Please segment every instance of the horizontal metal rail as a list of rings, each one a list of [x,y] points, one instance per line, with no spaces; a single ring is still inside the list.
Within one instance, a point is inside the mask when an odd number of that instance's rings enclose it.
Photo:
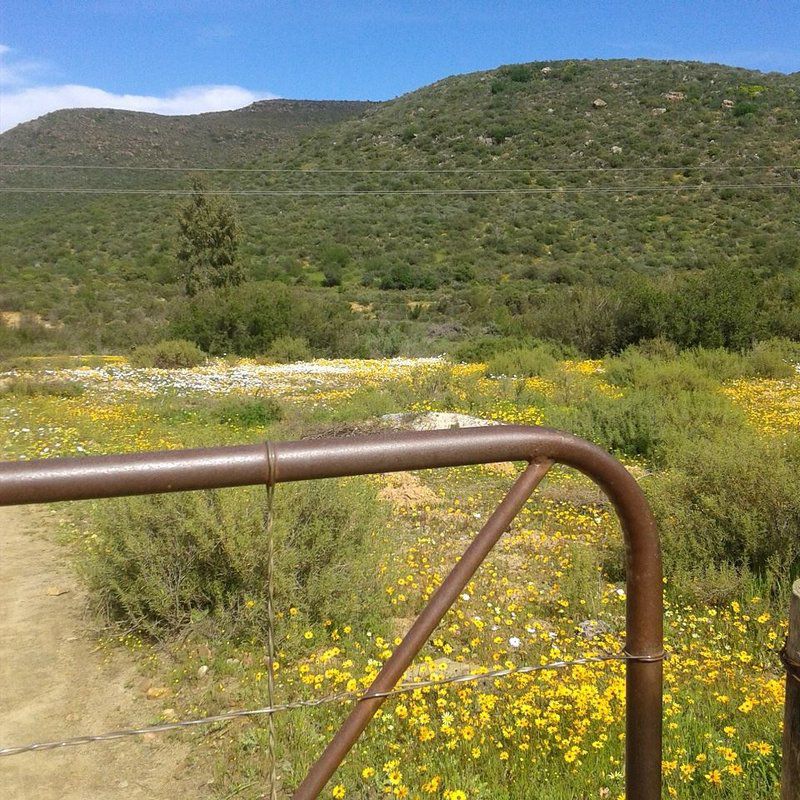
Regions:
[[[635,480],[616,459],[588,442],[552,429],[520,426],[501,426],[426,432],[381,434],[335,439],[315,439],[259,445],[0,463],[0,505],[72,500],[286,482],[364,474],[522,460],[529,464],[432,598],[365,694],[380,694],[392,690],[422,646],[554,461],[576,468],[594,480],[612,501],[620,519],[626,546],[627,588],[626,663],[626,787],[628,800],[658,800],[661,787],[663,616],[661,555],[655,523],[645,497]],[[369,697],[359,702],[293,796],[298,800],[312,800],[317,797],[381,704],[383,697]]]

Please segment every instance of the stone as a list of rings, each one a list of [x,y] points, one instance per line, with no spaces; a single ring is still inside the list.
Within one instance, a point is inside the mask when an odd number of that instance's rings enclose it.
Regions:
[[[621,154],[622,152],[622,147],[615,145],[611,147],[611,150],[612,154]]]
[[[678,102],[684,100],[686,96],[684,92],[676,91],[671,91],[664,94],[664,98],[672,102]]]
[[[577,624],[577,628],[580,635],[585,638],[590,640],[599,636],[611,633],[612,629],[609,624],[601,620],[585,620]]]
[[[655,116],[660,115],[666,113],[667,109],[666,107],[658,107],[651,109],[651,114]]]
[[[198,669],[196,674],[198,678],[203,678],[209,671],[209,667],[206,665],[201,665]]]
[[[735,101],[728,99],[724,99],[722,102],[722,107],[725,108],[729,109],[734,107],[735,105]]]
[[[147,699],[159,699],[168,695],[170,690],[166,687],[151,687],[147,690],[146,695]]]
[[[607,106],[607,102],[600,98],[596,98],[592,103],[593,108],[598,109],[603,108]]]

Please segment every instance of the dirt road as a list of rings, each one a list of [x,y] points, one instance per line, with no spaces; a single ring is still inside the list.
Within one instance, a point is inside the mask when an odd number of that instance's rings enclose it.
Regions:
[[[159,708],[143,696],[146,686],[127,654],[115,651],[110,657],[97,652],[85,616],[85,598],[71,572],[63,549],[53,542],[48,512],[35,508],[0,508],[0,746],[71,736],[152,722]],[[0,795],[11,800],[98,800],[121,798],[128,800],[177,800],[208,797],[210,793],[205,777],[188,766],[189,745],[163,736],[148,740],[134,739],[0,758]]]

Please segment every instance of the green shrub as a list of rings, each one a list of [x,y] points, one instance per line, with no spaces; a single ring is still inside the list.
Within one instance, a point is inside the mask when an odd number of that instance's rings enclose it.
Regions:
[[[492,375],[504,375],[522,377],[527,377],[552,374],[558,367],[557,349],[549,345],[541,344],[531,348],[518,348],[497,354],[489,362],[487,366],[488,373]]]
[[[306,339],[302,337],[290,336],[283,336],[275,339],[270,346],[266,354],[268,360],[283,363],[287,363],[310,360],[313,356],[310,348]]]
[[[67,398],[80,397],[84,392],[84,387],[79,383],[66,380],[37,380],[25,377],[16,377],[0,383],[0,395],[6,394],[21,397],[47,396]]]
[[[667,360],[677,358],[678,354],[678,348],[673,342],[661,336],[652,338],[644,339],[631,346],[644,356],[652,359]]]
[[[261,488],[148,496],[103,502],[96,507],[95,535],[81,565],[93,596],[109,616],[129,628],[158,637],[178,631],[203,616],[224,627],[228,634],[259,634],[265,629],[267,542],[262,525],[266,495]],[[276,487],[274,518],[275,556],[275,605],[278,616],[302,625],[331,621],[335,624],[357,621],[367,629],[380,630],[386,594],[379,589],[375,565],[384,553],[386,513],[370,484],[360,478],[340,481],[321,481]],[[290,633],[285,627],[279,633],[283,638]]]
[[[658,519],[664,550],[667,575],[682,575],[686,584],[695,581],[714,586],[723,571],[743,577],[754,575],[774,591],[800,572],[800,445],[797,440],[787,443],[763,439],[744,430],[731,431],[722,427],[718,434],[700,440],[687,437],[672,453],[672,468],[665,474],[647,483],[647,491]]]
[[[303,290],[278,283],[247,283],[222,291],[204,291],[177,308],[171,325],[173,335],[191,340],[211,355],[234,354],[256,356],[266,353],[274,341],[282,337],[304,337],[315,351],[342,356],[351,352],[356,345],[360,326],[346,304],[338,297],[314,295]]]
[[[454,362],[466,362],[479,363],[486,362],[499,353],[524,346],[520,340],[510,337],[480,337],[478,338],[470,338],[456,344],[451,350],[450,355]]]
[[[643,355],[635,346],[623,352],[620,356],[606,361],[605,377],[612,383],[618,386],[632,388],[638,391],[655,391],[671,398],[683,393],[692,392],[714,392],[717,388],[715,381],[701,368],[687,359],[665,361],[649,358]]]
[[[744,360],[740,354],[719,348],[694,348],[684,352],[680,357],[683,362],[691,365],[706,375],[718,381],[723,382],[742,376],[746,372]]]
[[[237,427],[264,427],[283,418],[283,410],[279,402],[272,398],[241,398],[222,402],[214,410],[214,415],[220,422]]]
[[[329,408],[316,409],[313,415],[319,419],[320,417],[328,421],[337,422],[375,420],[387,414],[399,412],[405,410],[405,403],[397,398],[392,391],[392,386],[384,388],[366,388],[358,390],[349,397],[342,400]]]
[[[570,545],[568,558],[562,566],[563,575],[559,582],[561,596],[568,602],[572,613],[583,619],[593,619],[599,616],[602,610],[602,591],[599,553],[596,547],[576,542]]]
[[[533,72],[532,68],[524,64],[516,64],[503,67],[497,72],[502,75],[507,77],[513,82],[525,83],[530,81],[533,76]]]
[[[165,369],[190,368],[203,364],[207,357],[194,343],[176,338],[175,340],[164,340],[152,345],[143,345],[137,348],[131,353],[130,362],[134,367],[152,367]]]
[[[724,429],[733,437],[744,428],[746,421],[744,413],[717,391],[687,390],[666,380],[662,384],[653,383],[641,389],[630,389],[622,398],[616,399],[596,394],[585,396],[579,405],[554,407],[548,415],[548,423],[587,439],[613,452],[627,456],[640,457],[660,466],[671,463],[673,450],[684,440],[700,440]]]
[[[744,358],[744,370],[748,376],[768,378],[784,379],[793,377],[796,373],[796,365],[800,360],[800,346],[787,340],[776,339],[757,343],[753,348]]]

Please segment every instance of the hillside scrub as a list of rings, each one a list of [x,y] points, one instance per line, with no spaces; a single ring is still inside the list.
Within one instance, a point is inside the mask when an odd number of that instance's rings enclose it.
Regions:
[[[698,62],[615,61],[536,62],[448,78],[385,103],[338,106],[271,101],[249,110],[187,119],[185,135],[174,137],[174,122],[125,112],[63,111],[0,136],[7,161],[54,163],[58,152],[72,164],[136,166],[171,157],[170,163],[230,163],[249,168],[286,169],[274,189],[332,192],[323,196],[241,197],[236,208],[241,230],[238,258],[243,280],[300,286],[317,303],[358,303],[382,326],[360,349],[338,341],[336,353],[385,355],[442,352],[479,337],[543,338],[573,346],[589,357],[620,351],[631,344],[663,335],[681,346],[741,348],[770,337],[800,338],[800,246],[796,231],[796,172],[786,167],[800,160],[796,130],[798,75],[767,74]],[[171,336],[174,306],[185,290],[176,254],[176,202],[165,197],[44,195],[19,196],[4,212],[0,229],[0,305],[63,323],[62,344],[74,352],[118,351]],[[209,190],[264,190],[263,174],[209,175]],[[52,175],[15,170],[1,176],[4,187],[52,185]],[[146,177],[148,190],[190,188],[188,181],[157,172]],[[108,183],[101,170],[73,174],[76,188],[101,189]],[[115,189],[143,189],[142,172],[117,173]],[[252,350],[241,334],[222,337],[226,352]],[[87,149],[78,131],[87,124],[104,147]],[[521,188],[534,194],[460,194],[471,187],[502,192]],[[426,304],[418,317],[408,321],[408,301]],[[371,194],[408,190],[455,194]],[[451,336],[438,333],[457,323],[462,329]],[[142,143],[163,140],[159,153]],[[44,335],[36,347],[55,349]],[[682,100],[664,100],[679,87]],[[591,107],[595,97],[607,103],[601,110]],[[740,87],[760,87],[752,97]],[[244,139],[224,132],[246,130]],[[355,311],[348,322],[364,321]]]

